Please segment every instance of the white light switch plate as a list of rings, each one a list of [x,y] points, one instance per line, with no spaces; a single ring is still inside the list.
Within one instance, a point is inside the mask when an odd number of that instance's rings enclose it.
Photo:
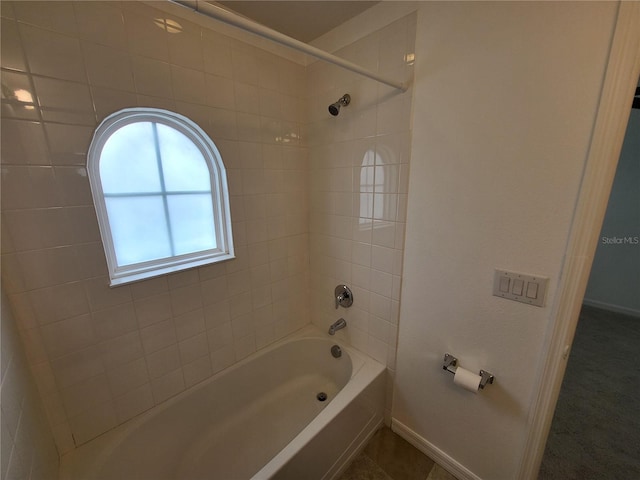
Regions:
[[[536,306],[544,306],[544,302],[549,278],[535,275],[525,274],[496,269],[494,274],[493,295],[512,300]]]

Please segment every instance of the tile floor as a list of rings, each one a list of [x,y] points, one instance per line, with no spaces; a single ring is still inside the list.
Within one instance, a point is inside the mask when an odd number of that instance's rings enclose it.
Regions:
[[[428,457],[392,431],[388,427],[384,427],[376,433],[360,455],[356,457],[352,463],[338,480],[456,480],[454,477]]]

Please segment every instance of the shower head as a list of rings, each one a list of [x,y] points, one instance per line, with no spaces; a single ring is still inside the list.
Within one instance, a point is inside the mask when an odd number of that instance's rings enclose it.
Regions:
[[[332,104],[328,107],[329,113],[334,116],[338,116],[341,106],[345,106],[349,105],[351,99],[349,94],[345,94],[336,102]]]

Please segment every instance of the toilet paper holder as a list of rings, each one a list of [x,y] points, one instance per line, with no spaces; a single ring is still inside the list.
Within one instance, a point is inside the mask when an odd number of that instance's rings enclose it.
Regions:
[[[443,363],[443,369],[455,375],[458,365],[458,359],[452,355],[445,353]],[[484,370],[480,370],[479,374],[481,378],[479,386],[480,389],[484,389],[487,384],[494,384],[494,375]]]

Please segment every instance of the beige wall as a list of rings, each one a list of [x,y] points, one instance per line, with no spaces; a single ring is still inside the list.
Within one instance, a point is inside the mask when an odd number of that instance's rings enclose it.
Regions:
[[[404,93],[323,62],[318,62],[308,67],[309,89],[310,211],[311,299],[313,322],[324,330],[340,317],[345,317],[348,327],[336,334],[388,367],[390,381],[394,374],[409,169],[411,89]],[[414,71],[410,55],[414,52],[415,14],[410,14],[339,49],[337,55],[390,78],[409,83]],[[353,307],[335,309],[334,287],[344,283],[355,293]],[[351,105],[342,108],[337,118],[327,114],[327,106],[348,92],[352,98]],[[387,420],[391,414],[391,381],[387,398]]]
[[[1,313],[1,400],[0,410],[1,416],[0,479],[18,479],[25,478],[54,480],[58,478],[58,454],[50,428],[42,406],[36,386],[28,367],[23,345],[17,331],[13,314],[10,309],[3,290],[0,301]]]
[[[459,477],[507,480],[517,478],[534,395],[533,387],[543,366],[543,346],[551,318],[569,232],[605,70],[617,9],[616,3],[445,3],[424,3],[418,13],[412,154],[396,381],[393,409],[394,422],[427,451],[441,460]],[[550,277],[546,306],[539,308],[491,296],[494,267]],[[461,366],[476,372],[482,368],[494,373],[497,382],[476,395],[454,386],[452,376],[441,369],[443,354],[457,355]]]
[[[2,278],[60,451],[65,452],[174,395],[309,322],[307,295],[308,275],[308,163],[306,146],[300,141],[304,119],[305,71],[302,65],[136,2],[2,2]],[[85,154],[94,128],[108,113],[130,106],[148,106],[171,109],[196,121],[218,145],[228,172],[236,256],[235,260],[109,289],[105,261],[86,175]],[[181,24],[182,33],[167,33],[153,21],[169,18]],[[30,96],[34,103],[20,103]]]

